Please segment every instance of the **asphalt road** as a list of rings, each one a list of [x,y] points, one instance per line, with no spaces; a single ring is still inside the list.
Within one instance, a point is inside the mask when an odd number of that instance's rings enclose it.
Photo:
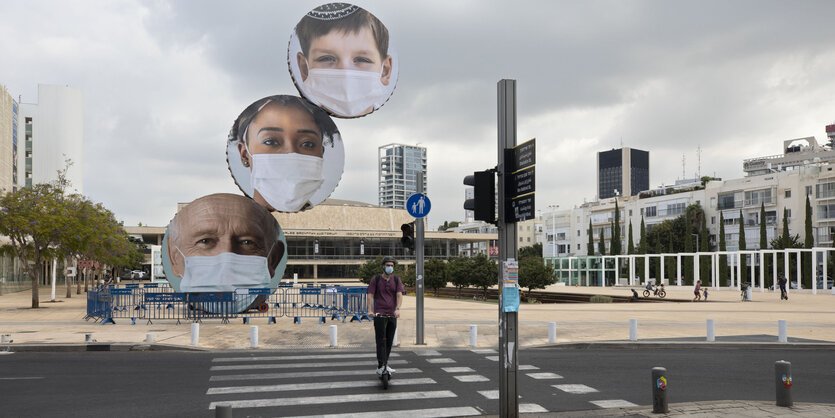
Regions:
[[[496,414],[499,367],[495,352],[462,350],[394,351],[391,366],[398,370],[389,389],[384,391],[373,373],[375,362],[373,353],[338,350],[306,351],[174,352],[116,352],[16,353],[0,355],[0,416],[111,417],[213,417],[215,404],[233,404],[235,416],[298,416],[398,411],[399,416],[460,416],[476,414]],[[534,412],[596,409],[602,407],[651,404],[651,367],[667,367],[670,403],[732,399],[773,401],[774,397],[774,361],[785,360],[792,363],[794,401],[835,403],[835,351],[798,349],[726,349],[717,347],[695,349],[531,349],[520,352],[519,390],[521,410]]]

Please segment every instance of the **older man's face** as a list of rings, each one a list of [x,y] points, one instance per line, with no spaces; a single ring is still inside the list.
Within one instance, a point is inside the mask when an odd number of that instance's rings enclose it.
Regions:
[[[196,200],[181,210],[177,217],[178,235],[174,241],[169,240],[169,253],[174,274],[182,278],[184,270],[184,261],[177,249],[185,256],[212,256],[227,252],[245,255],[252,255],[269,257],[270,274],[274,275],[274,270],[283,253],[283,244],[276,238],[277,231],[272,225],[275,221],[269,213],[251,200],[242,196],[220,194],[204,197]]]

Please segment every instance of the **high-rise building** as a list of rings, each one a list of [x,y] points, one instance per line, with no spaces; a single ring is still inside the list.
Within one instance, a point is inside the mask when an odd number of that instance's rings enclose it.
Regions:
[[[378,177],[379,181],[378,198],[378,206],[401,209],[405,209],[405,204],[410,195],[417,192],[417,177],[419,173],[423,174],[424,193],[426,192],[428,183],[426,174],[427,161],[426,148],[417,146],[398,144],[388,144],[378,148]]]
[[[634,196],[641,192],[649,189],[649,152],[625,147],[618,149],[613,149],[609,151],[598,152],[597,165],[598,185],[598,199],[610,198],[618,195],[625,196]]]
[[[53,85],[38,85],[38,103],[20,103],[18,121],[18,138],[22,140],[18,147],[18,167],[17,171],[18,186],[28,187],[34,184],[51,182],[57,178],[57,172],[65,168],[66,160],[73,161],[66,175],[70,183],[69,191],[83,192],[82,166],[83,162],[82,99],[81,91],[73,87]]]
[[[0,86],[0,193],[4,190],[9,191],[15,190],[17,185],[16,171],[17,165],[17,104],[3,86]]]

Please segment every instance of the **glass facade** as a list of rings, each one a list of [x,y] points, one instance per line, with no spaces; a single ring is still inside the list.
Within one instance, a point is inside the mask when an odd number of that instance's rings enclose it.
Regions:
[[[604,263],[603,257],[598,256],[588,256],[584,257],[550,257],[545,259],[546,264],[553,267],[558,283],[563,283],[568,286],[602,286],[604,279],[606,286],[614,285],[616,269],[614,259],[607,258]]]
[[[379,177],[378,202],[380,206],[393,208],[404,209],[406,200],[417,191],[417,181],[418,173],[424,172],[424,191],[426,191],[427,180],[426,175],[426,149],[421,147],[393,144],[380,147],[378,151],[379,163],[378,173]]]

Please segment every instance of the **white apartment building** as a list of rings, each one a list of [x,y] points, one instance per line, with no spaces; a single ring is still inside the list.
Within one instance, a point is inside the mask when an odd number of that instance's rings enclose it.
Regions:
[[[378,206],[399,209],[405,209],[405,203],[411,195],[417,192],[417,178],[419,173],[423,174],[424,193],[428,191],[427,166],[427,148],[400,144],[387,144],[378,148]]]
[[[73,163],[66,176],[71,183],[71,191],[83,193],[83,126],[82,95],[79,89],[66,86],[48,85],[38,84],[38,103],[20,103],[18,119],[18,165],[18,185],[24,187],[56,180],[56,172],[65,168],[65,160],[70,159]]]

